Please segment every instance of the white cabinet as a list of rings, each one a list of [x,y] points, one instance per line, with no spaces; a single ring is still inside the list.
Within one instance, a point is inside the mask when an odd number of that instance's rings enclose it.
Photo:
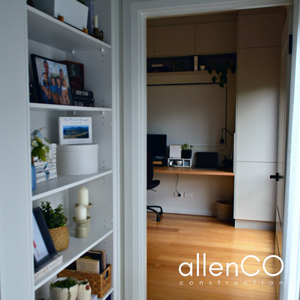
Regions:
[[[27,188],[23,186],[14,187],[25,191],[24,198],[19,200],[25,222],[19,224],[20,230],[12,229],[11,239],[18,243],[19,255],[27,263],[19,267],[12,263],[10,269],[6,263],[1,270],[2,284],[1,292],[6,296],[10,293],[11,299],[49,299],[49,282],[54,279],[59,272],[91,248],[106,249],[108,263],[112,264],[112,270],[115,271],[114,267],[117,247],[116,240],[118,233],[118,218],[115,218],[117,199],[114,193],[116,173],[114,161],[116,157],[116,137],[113,132],[116,125],[115,110],[115,102],[112,93],[113,78],[112,69],[112,47],[108,44],[92,37],[29,6],[24,5],[25,11],[16,7],[16,12],[26,12],[27,16],[27,26],[28,36],[24,35],[24,48],[18,48],[18,53],[26,63],[26,68],[30,67],[26,74],[15,74],[15,78],[10,79],[16,83],[16,89],[23,85],[28,86],[29,79],[33,81],[30,59],[30,54],[35,54],[58,61],[65,60],[77,62],[84,64],[85,89],[93,91],[95,98],[95,107],[83,107],[29,103],[28,88],[23,92],[22,97],[17,103],[22,103],[21,107],[16,107],[16,117],[21,114],[22,118],[14,121],[19,128],[27,130],[25,140],[20,140],[21,145],[27,145],[19,150],[22,157],[27,154],[26,160],[30,161],[30,132],[41,127],[45,127],[42,134],[54,143],[58,143],[58,116],[92,116],[93,142],[99,144],[98,159],[98,172],[90,175],[70,176],[60,176],[56,179],[37,184],[36,190],[32,192],[29,179],[30,173],[30,163],[26,164],[29,168],[25,172],[20,170],[26,179]],[[67,217],[70,237],[70,243],[68,248],[60,253],[63,257],[63,262],[58,266],[34,283],[33,256],[32,243],[24,244],[21,239],[22,234],[32,241],[32,208],[39,206],[42,201],[50,201],[55,208],[58,204],[63,204],[65,213]],[[77,195],[78,189],[83,186],[89,189],[89,199],[93,206],[89,211],[91,215],[91,228],[88,238],[83,239],[75,238],[74,225],[72,218],[75,214],[75,204],[78,200]],[[109,23],[104,27],[110,30],[111,1],[103,1],[106,11],[102,11],[100,1],[95,4],[96,13],[106,15],[104,19]],[[8,288],[14,285],[13,278],[20,282],[22,278],[27,278],[25,289],[21,283],[22,297],[13,297],[19,294],[11,289],[8,294]],[[103,299],[117,289],[116,271],[111,285],[112,287]],[[18,168],[13,163],[10,167],[16,177]],[[1,254],[7,254],[7,246],[1,244]],[[111,32],[106,31],[106,39],[111,41]],[[12,15],[13,3],[9,8],[8,14]],[[8,260],[13,262],[15,258],[8,256]],[[11,212],[19,208],[11,206]],[[13,185],[12,181],[7,189],[11,189]],[[19,223],[17,218],[13,223]],[[12,56],[13,52],[6,54]],[[11,157],[6,158],[12,162]]]
[[[238,17],[238,41],[237,88],[236,121],[235,172],[235,206],[234,217],[238,224],[247,224],[246,227],[252,227],[251,221],[257,221],[264,222],[257,226],[254,222],[252,228],[266,228],[266,222],[275,222],[275,181],[270,179],[270,174],[276,174],[277,147],[278,113],[280,67],[280,42],[283,25],[283,13],[277,14],[247,15]]]

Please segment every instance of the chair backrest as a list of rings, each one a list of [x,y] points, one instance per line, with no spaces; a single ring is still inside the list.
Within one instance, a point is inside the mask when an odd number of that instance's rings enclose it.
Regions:
[[[147,191],[150,188],[154,173],[153,172],[153,160],[152,156],[148,151],[147,153]]]

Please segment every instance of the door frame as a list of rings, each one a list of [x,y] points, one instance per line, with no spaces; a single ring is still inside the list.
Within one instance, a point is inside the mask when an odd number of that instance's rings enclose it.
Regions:
[[[147,84],[146,61],[147,57],[146,50],[146,18],[156,17],[177,16],[199,13],[213,13],[217,12],[286,5],[291,5],[294,1],[274,0],[251,0],[241,1],[235,0],[231,1],[221,0],[186,0],[183,5],[181,0],[146,1],[133,3],[134,0],[127,0],[131,5],[130,9],[126,10],[125,5],[123,14],[124,64],[124,109],[124,152],[124,205],[125,209],[124,238],[124,246],[126,258],[124,261],[125,273],[132,275],[124,277],[125,299],[147,299],[147,232],[146,228],[147,220],[146,207],[147,203],[146,190],[146,144],[147,122]],[[297,129],[289,141],[296,139]],[[300,112],[300,108],[294,103],[295,111]],[[296,125],[290,124],[290,130]],[[290,266],[287,262],[285,270]],[[296,187],[290,185],[290,190]],[[284,297],[283,299],[297,299]],[[294,157],[288,162],[291,164]],[[300,61],[296,62],[300,67]]]

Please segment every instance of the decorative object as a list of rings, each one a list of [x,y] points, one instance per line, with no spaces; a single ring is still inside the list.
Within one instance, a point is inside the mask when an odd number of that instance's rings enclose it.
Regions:
[[[89,219],[88,217],[90,217],[90,215],[89,211],[87,210],[87,218],[88,221],[86,225],[88,233],[90,230],[90,218]],[[92,207],[92,203],[90,203],[84,207],[87,207],[85,208],[90,209]],[[77,203],[75,205],[75,209],[81,204]]]
[[[73,221],[78,225],[75,228],[75,237],[78,238],[84,238],[88,237],[88,231],[89,233],[87,226],[88,221],[89,223],[90,217],[86,217],[88,218],[82,220],[78,219],[76,218],[78,217],[73,217]]]
[[[91,296],[91,288],[89,284],[88,280],[82,280],[78,282],[78,289],[77,300],[90,300]]]
[[[87,218],[87,209],[86,207],[82,205],[78,205],[76,208],[76,220],[79,221],[86,220]]]
[[[92,0],[87,0],[85,1],[87,8],[88,6],[88,20],[87,24],[88,34],[92,35],[93,33],[94,16],[94,1]]]
[[[54,281],[50,284],[50,292],[51,300],[76,300],[78,292],[78,283],[76,279],[68,277],[62,277],[64,278],[59,278]]]
[[[213,63],[213,67],[208,69],[209,74],[212,74],[212,72],[214,69],[217,75],[218,76],[214,75],[211,80],[215,83],[218,79],[219,81],[219,86],[224,88],[225,84],[227,84],[228,79],[227,78],[227,74],[229,69],[232,73],[233,74],[235,74],[236,68],[236,66],[234,60],[227,60],[223,63],[218,63],[220,64]]]
[[[198,71],[198,56],[194,56],[194,71]]]
[[[93,36],[98,39],[102,41],[104,37],[104,34],[102,30],[100,31],[99,32],[98,25],[98,15],[95,15],[94,17],[94,21]]]
[[[181,152],[181,158],[185,158],[190,159],[192,156],[192,150],[193,146],[188,144],[187,142],[185,145],[184,143],[181,147],[182,151]]]
[[[169,158],[181,158],[181,150],[182,152],[181,145],[179,144],[171,144],[169,150]]]
[[[88,144],[92,143],[92,117],[59,117],[59,143],[60,145],[79,144]]]
[[[34,164],[34,159],[38,160],[39,161],[47,161],[47,156],[49,153],[49,142],[45,137],[44,139],[40,131],[44,128],[42,128],[34,130],[31,134],[32,138],[31,139],[31,166],[32,186],[32,190],[35,190],[36,186],[36,172]]]
[[[46,0],[34,0],[35,6],[38,9],[53,17],[58,18],[59,15],[64,17],[65,22],[75,27],[80,30],[87,27],[88,11],[88,7],[81,3],[75,0],[50,0],[44,1]]]
[[[205,65],[200,65],[200,70],[203,71],[205,70]]]
[[[61,61],[66,64],[68,68],[68,72],[70,77],[70,83],[71,89],[84,90],[84,65],[80,63],[69,61]]]
[[[57,147],[57,169],[59,175],[80,175],[93,174],[98,172],[98,144],[90,144],[88,145],[62,145]]]
[[[81,187],[78,191],[78,204],[81,205],[88,206],[89,204],[89,192],[87,188],[83,187]]]
[[[54,209],[51,206],[50,202],[47,201],[46,203],[44,202],[41,203],[41,208],[43,215],[44,218],[48,227],[50,235],[51,235],[55,248],[58,252],[66,249],[69,245],[69,234],[68,229],[66,226],[67,219],[64,214],[62,204],[58,205],[58,207]]]
[[[105,271],[100,274],[96,274],[80,271],[65,269],[57,275],[59,276],[57,277],[64,277],[69,276],[78,280],[82,280],[87,279],[91,287],[93,294],[97,294],[98,297],[101,298],[106,294],[111,287],[111,265],[108,264],[108,266],[105,270]]]
[[[38,207],[33,209],[33,246],[34,264],[35,270],[36,270],[45,263],[53,258],[57,253],[49,232],[45,221],[43,217],[41,209]]]
[[[31,54],[31,59],[37,96],[39,103],[69,105],[73,105],[71,89],[69,76],[68,69],[66,64],[33,54]]]

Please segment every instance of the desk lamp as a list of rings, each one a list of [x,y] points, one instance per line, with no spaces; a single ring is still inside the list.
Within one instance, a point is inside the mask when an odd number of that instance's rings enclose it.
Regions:
[[[224,141],[224,136],[223,138],[224,132],[223,134],[224,130],[229,133],[233,138],[233,134],[228,130],[226,129],[228,128],[223,128],[221,131],[222,135],[220,141],[221,146],[222,150],[224,147],[224,143],[225,143],[225,146],[227,146],[227,139]]]

